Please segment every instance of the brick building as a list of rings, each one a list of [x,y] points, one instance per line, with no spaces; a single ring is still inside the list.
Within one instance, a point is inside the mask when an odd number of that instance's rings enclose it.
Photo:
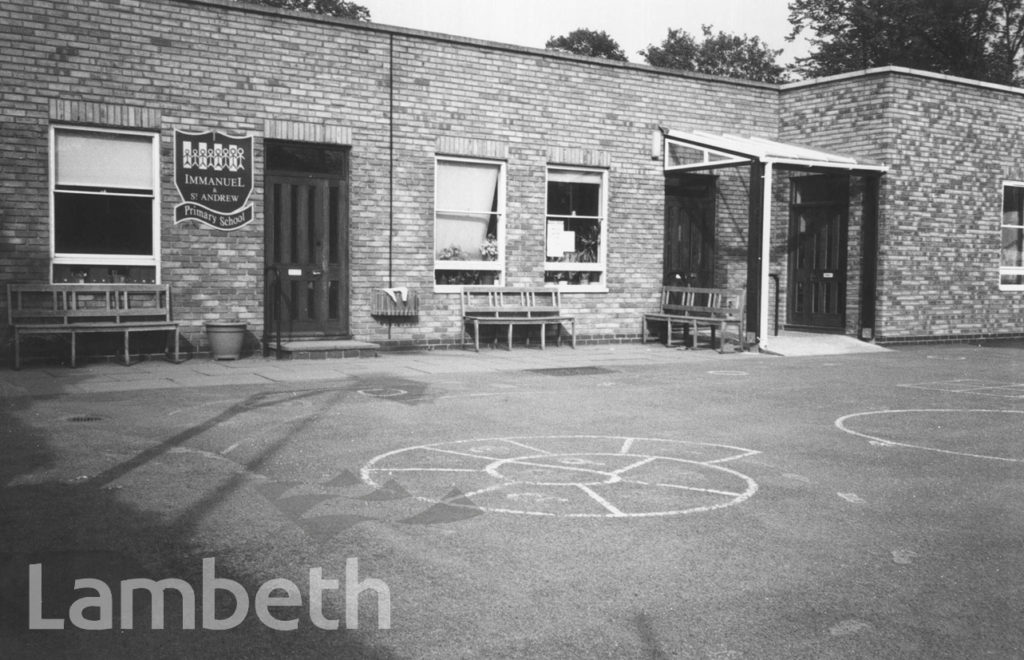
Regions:
[[[879,341],[939,341],[1024,335],[1024,95],[1020,90],[892,67],[781,86],[695,75],[467,39],[255,7],[227,0],[114,0],[72,6],[53,0],[13,0],[0,7],[5,59],[0,69],[0,263],[3,282],[153,281],[171,285],[175,317],[194,351],[206,350],[203,322],[235,317],[247,323],[255,346],[280,301],[286,337],[349,338],[391,346],[447,346],[461,341],[457,290],[464,282],[559,286],[583,341],[637,341],[641,312],[653,309],[666,276],[713,286],[747,286],[749,334],[765,345],[779,326],[839,332]],[[402,317],[402,287],[419,302],[416,315]]]

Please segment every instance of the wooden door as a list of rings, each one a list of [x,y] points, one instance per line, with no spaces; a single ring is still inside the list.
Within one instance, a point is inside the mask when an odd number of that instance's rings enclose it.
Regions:
[[[279,301],[267,300],[268,323],[274,324],[275,302],[281,306],[282,334],[289,338],[318,336],[349,337],[348,192],[346,179],[337,175],[267,172],[265,185],[265,207],[268,277],[275,272],[280,279],[281,295]],[[275,297],[270,286],[270,297]]]
[[[848,185],[831,183],[833,190],[824,194],[811,194],[806,190],[796,192],[796,201],[791,207],[788,298],[788,324],[810,328],[841,329],[845,328],[848,206]],[[805,180],[796,186],[813,186],[819,182]],[[837,199],[845,190],[847,199]]]
[[[715,176],[686,174],[681,175],[670,175],[666,178],[665,199],[665,231],[664,284],[676,283],[700,287],[714,287],[715,207]]]

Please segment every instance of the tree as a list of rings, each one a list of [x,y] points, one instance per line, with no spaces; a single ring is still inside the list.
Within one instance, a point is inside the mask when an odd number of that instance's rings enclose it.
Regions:
[[[624,52],[616,41],[605,32],[579,28],[566,35],[549,38],[545,45],[546,49],[625,62],[627,58]]]
[[[245,2],[290,10],[295,10],[367,22],[370,21],[370,13],[368,8],[347,0],[241,0]]]
[[[720,31],[714,35],[710,25],[702,25],[703,41],[699,42],[694,36],[680,29],[669,29],[667,36],[660,46],[650,45],[640,53],[649,65],[734,78],[739,78],[767,82],[780,82],[784,80],[784,67],[776,62],[782,51],[769,48],[760,38],[734,35]]]
[[[809,39],[813,51],[806,57],[797,59],[793,70],[808,76],[830,75],[879,66],[902,66],[1007,84],[1018,82],[1024,32],[1024,0],[792,0],[789,4],[789,20],[793,29],[788,39],[792,40],[805,29],[814,33]]]

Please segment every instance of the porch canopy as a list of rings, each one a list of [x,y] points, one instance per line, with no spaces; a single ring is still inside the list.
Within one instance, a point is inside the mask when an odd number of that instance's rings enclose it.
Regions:
[[[679,131],[662,128],[662,156],[665,172],[678,172],[719,169],[727,167],[750,166],[747,289],[747,331],[753,333],[760,348],[767,348],[772,177],[774,168],[825,173],[838,172],[864,176],[867,182],[862,236],[864,258],[862,267],[861,326],[873,332],[877,245],[878,178],[889,169],[885,165],[858,157],[756,137],[746,137],[702,131]]]

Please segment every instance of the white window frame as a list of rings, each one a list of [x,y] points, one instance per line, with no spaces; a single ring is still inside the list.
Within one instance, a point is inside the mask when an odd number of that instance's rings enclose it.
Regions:
[[[503,285],[505,281],[506,205],[506,187],[507,165],[505,161],[451,156],[435,156],[434,174],[433,253],[434,291],[440,293],[459,293],[463,284],[445,284],[437,283],[436,271],[490,271],[496,274],[495,285]],[[447,261],[438,258],[439,252],[445,247],[437,244],[437,232],[438,216],[446,212],[463,212],[456,210],[439,208],[437,196],[438,168],[443,163],[459,163],[476,164],[498,168],[497,193],[498,201],[495,213],[497,229],[496,242],[498,251],[497,260],[469,260]]]
[[[1003,222],[1003,210],[1005,207],[1005,199],[1007,188],[1019,188],[1024,189],[1024,182],[1007,180],[1002,182],[1001,194],[1000,217],[998,232],[1000,248],[998,252],[998,260],[999,266],[998,270],[999,288],[1002,291],[1024,291],[1024,284],[1003,284],[1003,279],[1004,275],[1019,275],[1024,276],[1024,266],[1018,267],[1008,266],[1004,266],[1002,262],[1003,256],[1002,238],[1004,229],[1009,228],[1018,230],[1024,232],[1024,228],[1020,225],[1008,225]]]
[[[160,261],[160,154],[159,133],[146,131],[60,124],[50,126],[49,137],[49,181],[50,203],[49,232],[50,254],[50,276],[53,280],[53,266],[66,265],[103,266],[131,266],[150,267],[154,269],[154,283],[160,283],[161,274]],[[57,181],[57,134],[73,132],[145,137],[151,140],[151,172],[152,190],[141,190],[137,193],[117,193],[124,196],[136,196],[151,199],[152,244],[151,255],[68,253],[56,252],[56,196],[59,191]],[[103,195],[105,191],[97,190],[94,194]]]
[[[549,272],[595,272],[600,274],[600,281],[596,283],[581,284],[577,283],[554,283],[546,282],[544,286],[555,287],[566,292],[608,292],[607,248],[608,244],[608,229],[609,171],[604,168],[599,168],[565,165],[547,164],[545,175],[544,254],[548,255],[548,223],[550,218],[568,218],[584,216],[562,216],[549,214],[548,189],[552,171],[591,173],[599,174],[601,178],[598,215],[595,219],[599,222],[600,240],[596,262],[548,262],[545,257],[544,270],[545,274]]]

